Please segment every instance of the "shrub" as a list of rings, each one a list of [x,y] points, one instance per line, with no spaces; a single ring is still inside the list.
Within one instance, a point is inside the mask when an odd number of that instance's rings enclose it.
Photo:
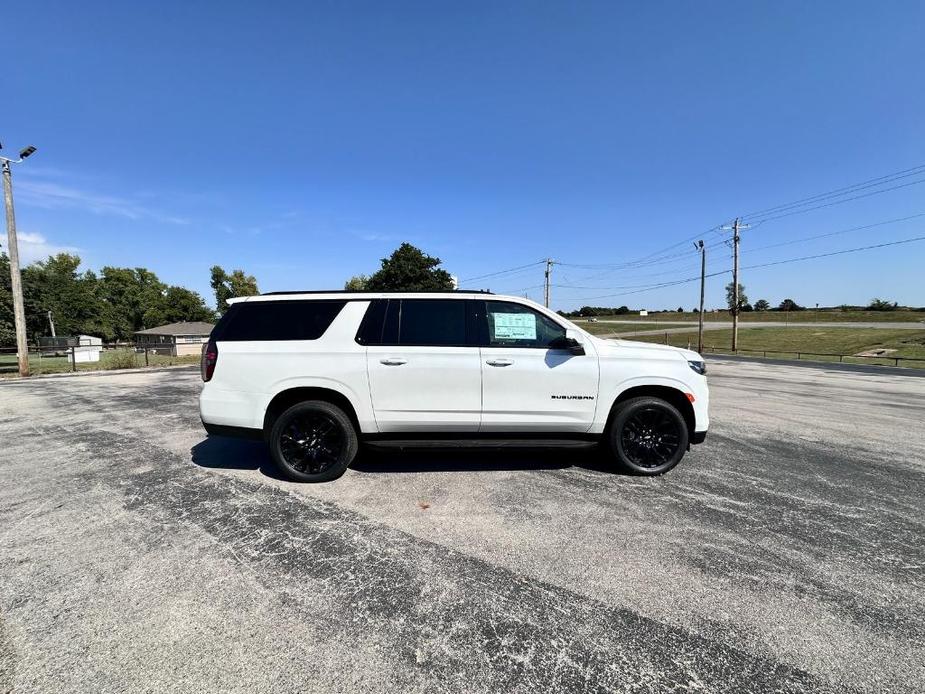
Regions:
[[[137,367],[136,356],[134,352],[130,350],[116,350],[106,355],[104,359],[103,368],[109,370],[134,368]]]

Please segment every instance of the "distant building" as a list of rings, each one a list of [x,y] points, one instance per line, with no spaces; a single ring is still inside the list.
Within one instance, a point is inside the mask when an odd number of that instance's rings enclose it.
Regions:
[[[146,348],[157,353],[174,356],[195,355],[201,352],[201,345],[207,341],[214,325],[206,322],[180,322],[143,330],[134,333],[136,346],[140,348]]]

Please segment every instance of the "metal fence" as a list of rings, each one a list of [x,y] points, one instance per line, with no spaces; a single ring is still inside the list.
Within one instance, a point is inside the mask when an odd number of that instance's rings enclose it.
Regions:
[[[82,362],[80,356],[82,347],[77,345],[29,345],[28,350],[31,372],[36,374],[47,373],[72,372],[80,370],[82,364],[92,369],[116,369],[158,365],[179,361],[178,357],[163,354],[164,347],[140,346],[127,342],[103,345],[101,349],[100,360],[95,362]],[[0,373],[18,373],[18,362],[17,349],[14,347],[0,348]]]
[[[825,357],[824,361],[833,361],[837,358],[838,363],[856,363],[848,360],[862,360],[858,363],[864,363],[864,360],[874,360],[892,362],[894,366],[900,366],[900,362],[916,362],[925,364],[925,358],[904,357],[885,355],[855,355],[789,350],[779,350],[739,349],[735,350],[705,345],[703,351],[717,354],[738,355],[744,353],[759,355],[766,359],[769,355],[784,355],[784,358],[791,358],[795,355],[797,360],[813,360],[813,357]],[[687,348],[692,348],[690,344]]]

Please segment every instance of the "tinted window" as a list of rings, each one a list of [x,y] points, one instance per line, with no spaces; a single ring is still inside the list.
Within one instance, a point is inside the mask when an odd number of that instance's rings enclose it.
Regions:
[[[544,315],[526,306],[514,303],[486,301],[487,344],[491,346],[508,346],[542,348],[548,348],[552,342],[565,336],[565,328]]]
[[[373,300],[369,306],[358,330],[356,337],[357,342],[365,345],[382,343],[383,325],[388,300]]]
[[[217,341],[315,340],[322,336],[347,301],[278,301],[272,302],[256,301],[233,304],[213,332],[213,338]]]
[[[466,302],[462,300],[447,300],[405,299],[400,302],[399,327],[399,345],[438,345],[447,346],[467,344],[466,327]],[[396,300],[389,304],[399,304]]]

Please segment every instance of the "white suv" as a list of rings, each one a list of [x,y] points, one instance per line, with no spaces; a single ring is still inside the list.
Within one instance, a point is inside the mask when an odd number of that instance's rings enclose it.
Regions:
[[[233,300],[203,349],[200,415],[208,434],[264,437],[275,462],[288,477],[301,481],[326,481],[340,476],[356,456],[360,443],[382,446],[566,446],[602,444],[627,470],[653,476],[675,467],[691,444],[703,442],[708,426],[708,390],[703,359],[696,352],[659,345],[596,338],[550,310],[525,299],[474,292],[402,293],[305,292],[268,294]]]

